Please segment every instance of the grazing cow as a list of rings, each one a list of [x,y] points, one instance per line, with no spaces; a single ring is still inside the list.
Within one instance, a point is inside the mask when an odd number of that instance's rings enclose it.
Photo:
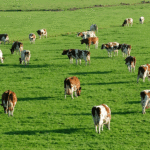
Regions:
[[[145,110],[146,109],[150,108],[150,90],[143,90],[140,94],[141,98],[142,112],[144,115],[146,113]]]
[[[139,21],[142,25],[144,22],[144,17],[140,17]]]
[[[27,62],[29,64],[30,59],[31,55],[30,51],[28,50],[23,50],[21,53],[21,58],[19,58],[20,64],[22,63],[22,65],[24,60],[24,62],[26,67]]]
[[[127,65],[129,72],[132,72],[132,67],[134,72],[135,72],[136,58],[131,56],[127,56],[129,57],[125,58],[126,63],[125,64]]]
[[[67,55],[70,60],[70,63],[73,63],[73,58],[77,59],[76,60],[76,64],[78,64],[78,60],[79,58],[79,62],[81,66],[81,59],[84,59],[85,61],[85,65],[87,65],[87,62],[88,60],[90,65],[90,52],[85,50],[74,49],[70,49],[68,50],[64,50],[62,54],[63,55]]]
[[[12,115],[13,117],[14,108],[17,102],[17,98],[15,93],[9,90],[8,90],[4,92],[2,96],[2,104],[0,105],[2,105],[4,109],[4,113],[6,113],[7,114],[8,112],[8,116]]]
[[[106,49],[108,53],[108,57],[112,57],[112,52],[114,52],[114,57],[116,52],[118,57],[118,48],[119,50],[121,45],[117,42],[109,42],[111,43],[103,44],[102,43],[101,49]]]
[[[79,32],[77,35],[77,37],[82,37],[82,39],[86,39],[90,37],[96,37],[95,32],[93,31],[86,31],[84,32]]]
[[[36,35],[34,33],[30,33],[29,36],[30,43],[35,43]]]
[[[71,77],[69,77],[64,80],[64,83],[65,97],[66,100],[66,94],[69,95],[71,95],[72,99],[74,99],[73,96],[73,92],[75,92],[75,96],[77,97],[80,96],[81,90],[80,83],[79,79],[75,76]]]
[[[120,44],[121,46],[121,50],[124,58],[124,55],[129,56],[130,56],[131,49],[131,45],[125,44]]]
[[[96,132],[97,134],[97,127],[98,125],[99,129],[98,133],[100,133],[101,127],[103,132],[103,125],[105,124],[108,129],[110,130],[110,125],[111,115],[111,111],[109,107],[105,104],[101,104],[103,105],[95,106],[92,108],[92,115],[95,127]]]
[[[0,51],[0,58],[2,64],[4,61],[3,54],[1,50]]]
[[[90,49],[90,45],[93,44],[95,45],[95,49],[99,48],[98,47],[98,39],[99,41],[98,37],[88,37],[90,38],[80,40],[82,45],[84,42],[86,44],[86,48],[88,44],[89,51]]]
[[[44,37],[45,35],[47,39],[47,33],[46,29],[41,29],[36,32],[38,33],[40,40],[42,35]]]
[[[9,39],[8,34],[0,34],[0,41],[3,41],[5,45],[6,40],[9,44]]]
[[[150,64],[145,64],[147,65],[141,65],[138,69],[137,84],[140,77],[141,78],[143,79],[143,82],[145,82],[145,79],[147,76],[150,81]]]
[[[17,41],[12,44],[12,48],[10,49],[11,53],[12,55],[16,49],[16,53],[19,51],[20,54],[22,50],[23,52],[23,43]]]
[[[90,31],[94,31],[98,32],[98,26],[96,24],[92,24],[90,27]]]
[[[126,18],[123,23],[122,26],[128,25],[128,27],[130,23],[132,27],[133,23],[133,19],[131,18]]]

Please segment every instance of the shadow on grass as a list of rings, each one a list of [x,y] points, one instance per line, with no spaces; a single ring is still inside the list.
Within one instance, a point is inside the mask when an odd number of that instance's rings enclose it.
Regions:
[[[111,71],[106,71],[102,72],[98,71],[96,72],[81,72],[69,73],[71,75],[78,75],[91,74],[105,74],[113,72]]]
[[[18,101],[24,101],[33,100],[31,101],[36,100],[36,101],[39,100],[46,100],[54,98],[55,97],[36,97],[32,98],[30,97],[26,97],[24,98],[18,98]]]
[[[132,111],[128,111],[126,112],[111,112],[112,115],[117,115],[115,114],[119,115],[132,114],[136,113],[134,114],[140,113],[142,112]]]
[[[108,57],[93,57],[91,58],[98,59],[111,59]]]
[[[71,134],[76,132],[80,132],[85,131],[83,130],[87,128],[69,128],[67,129],[63,129],[49,130],[38,130],[30,131],[32,130],[24,131],[18,131],[4,132],[4,134],[11,135],[35,135],[39,133],[42,134],[49,133],[47,134],[52,133],[56,133]]]
[[[140,100],[138,101],[130,101],[124,103],[126,104],[140,104],[141,103]]]
[[[116,84],[123,84],[130,83],[130,81],[124,81],[126,82],[119,81],[121,82],[115,82],[101,83],[102,82],[96,83],[82,83],[82,85],[110,85],[113,84],[111,85]]]

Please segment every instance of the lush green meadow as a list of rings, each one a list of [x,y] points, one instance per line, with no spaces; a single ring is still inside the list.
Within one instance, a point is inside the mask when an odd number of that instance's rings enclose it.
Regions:
[[[136,83],[137,79],[137,74],[139,66],[150,62],[149,58],[150,40],[149,36],[150,30],[149,12],[150,8],[150,4],[137,4],[139,5],[108,7],[83,9],[72,11],[68,11],[52,12],[48,11],[14,12],[0,12],[1,23],[0,24],[0,33],[8,33],[10,39],[10,43],[5,45],[2,43],[0,47],[5,57],[4,64],[0,64],[0,68],[1,76],[0,80],[1,86],[0,91],[1,95],[5,91],[9,89],[15,92],[18,98],[14,113],[14,117],[9,117],[3,112],[3,108],[0,109],[0,149],[5,150],[11,149],[18,150],[31,150],[82,149],[91,149],[120,150],[149,149],[149,139],[150,109],[146,110],[146,114],[142,115],[142,108],[140,104],[140,91],[150,88],[148,78],[145,79],[145,83],[140,79],[138,84]],[[76,63],[70,64],[69,59],[61,54],[64,49],[75,48],[85,50],[86,46],[80,43],[80,38],[76,36],[77,32],[89,30],[91,23],[96,23],[99,28],[97,35],[99,38],[99,48],[95,50],[93,44],[91,47],[91,65],[86,66],[83,59],[82,64],[77,66]],[[121,52],[119,50],[119,56],[108,58],[107,50],[101,50],[101,44],[115,41],[132,45],[131,56],[136,56],[137,62],[135,73],[129,73]],[[112,112],[112,117],[110,131],[105,127],[103,132],[100,134],[95,133],[94,125],[91,114],[91,110],[93,106],[103,104],[107,104],[110,108]],[[72,99],[69,95],[64,100],[64,79],[70,76],[76,76],[80,79],[82,90],[80,97]],[[30,63],[27,67],[19,64],[19,56],[15,53],[11,55],[10,50],[12,43],[17,40],[23,42],[24,48],[31,50],[31,58]],[[48,37],[40,40],[36,32],[40,28],[46,28],[48,33]],[[123,19],[133,17],[134,22],[132,27],[122,27]],[[34,44],[30,44],[28,37],[29,33],[35,33],[38,37]],[[143,25],[139,23],[139,17],[145,16],[145,21]],[[84,6],[80,4],[80,7]]]

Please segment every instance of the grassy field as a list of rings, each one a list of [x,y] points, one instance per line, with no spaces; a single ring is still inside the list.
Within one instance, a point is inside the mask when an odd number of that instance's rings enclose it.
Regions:
[[[149,12],[150,4],[143,4],[139,5],[82,9],[75,11],[51,12],[50,11],[44,12],[40,11],[26,12],[0,12],[1,23],[0,26],[0,33],[8,33],[10,38],[10,44],[1,44],[0,47],[5,57],[4,64],[0,64],[0,68],[1,76],[0,80],[1,86],[0,91],[1,95],[5,91],[9,89],[15,92],[18,98],[14,113],[14,117],[9,117],[3,112],[3,108],[0,109],[0,149],[5,150],[11,149],[18,150],[29,150],[84,149],[127,150],[145,150],[150,148],[149,143],[149,138],[150,110],[146,110],[146,114],[142,115],[142,108],[140,104],[140,93],[142,90],[149,89],[149,83],[147,77],[144,84],[140,78],[138,85],[136,82],[137,78],[137,70],[139,66],[150,62],[149,57],[149,51],[150,47],[149,42],[150,24],[148,11]],[[64,49],[75,48],[85,50],[86,46],[80,44],[80,38],[76,37],[77,32],[82,31],[89,30],[91,23],[96,23],[99,28],[97,35],[99,38],[99,48],[95,49],[91,45],[91,65],[86,66],[83,59],[81,65],[76,66],[75,59],[73,64],[69,64],[69,59],[61,54]],[[124,58],[119,50],[119,57],[108,58],[106,50],[101,50],[101,44],[115,41],[132,45],[131,56],[135,56],[137,60],[136,70],[135,73],[129,73],[125,65]],[[100,135],[95,132],[94,125],[91,114],[91,110],[93,106],[102,104],[103,102],[111,108],[112,116],[110,131],[106,127]],[[64,100],[64,87],[63,83],[65,78],[71,76],[77,76],[80,80],[82,89],[81,96],[72,100],[70,95]],[[24,49],[31,50],[31,60],[29,66],[19,65],[19,56],[15,53],[11,55],[10,50],[12,42],[18,40],[24,43]],[[48,37],[40,40],[35,32],[42,28],[46,28],[48,32]],[[124,19],[130,17],[134,19],[133,27],[121,27]],[[38,37],[34,44],[30,44],[28,37],[29,33],[35,33]],[[145,21],[142,26],[138,21],[140,16],[145,16]],[[65,3],[63,7],[68,8]],[[21,7],[25,7],[24,3]],[[84,6],[80,4],[80,7]]]
[[[38,0],[23,0],[25,1],[19,0],[10,0],[12,1],[6,0],[0,0],[1,2],[0,10],[25,10],[23,11],[30,10],[39,10],[60,9],[64,10],[72,8],[79,8],[90,7],[96,5],[118,5],[123,2],[124,3],[132,4],[137,3],[141,3],[141,1],[139,0],[123,0],[125,1],[119,0],[116,1],[112,0],[100,0],[102,1],[94,0],[75,0],[77,1],[71,0],[54,0],[56,1],[48,0],[43,0],[42,2]]]

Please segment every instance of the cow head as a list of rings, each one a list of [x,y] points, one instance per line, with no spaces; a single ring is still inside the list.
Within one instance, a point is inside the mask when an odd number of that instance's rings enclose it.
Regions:
[[[69,50],[64,50],[62,54],[63,55],[67,55],[68,51]]]
[[[101,49],[105,49],[105,44],[102,44]]]
[[[10,50],[12,55],[14,53],[14,49],[11,48]]]
[[[21,57],[20,59],[19,57],[20,65],[22,62]]]
[[[127,24],[127,20],[124,20],[123,24],[121,25],[123,26]]]
[[[77,96],[80,96],[81,91],[81,87],[80,86],[78,90],[77,88]]]
[[[82,45],[84,42],[83,38],[81,41],[80,39]]]

